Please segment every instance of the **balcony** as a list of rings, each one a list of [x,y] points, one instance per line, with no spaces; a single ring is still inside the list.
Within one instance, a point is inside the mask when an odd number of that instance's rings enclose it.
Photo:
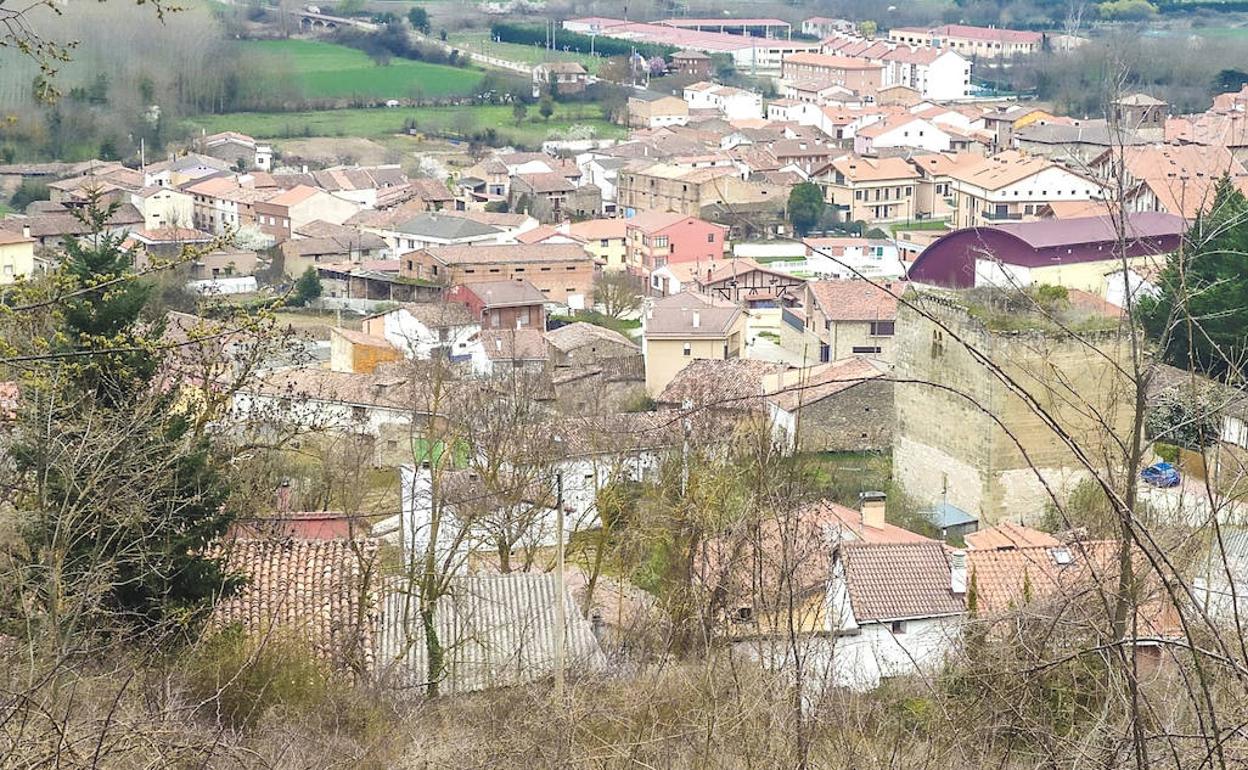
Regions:
[[[988,221],[1021,221],[1024,216],[1020,213],[998,212],[992,211],[983,211],[981,214],[982,218]]]

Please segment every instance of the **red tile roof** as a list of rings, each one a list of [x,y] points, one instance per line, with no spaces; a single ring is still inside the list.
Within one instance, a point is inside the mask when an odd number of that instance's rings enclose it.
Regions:
[[[850,602],[855,620],[881,622],[904,619],[942,617],[961,614],[965,611],[962,597],[952,592],[949,566],[943,545],[937,542],[880,544],[868,543],[847,543],[840,546]]]
[[[835,321],[864,321],[895,320],[898,297],[905,291],[905,282],[894,281],[881,283],[879,288],[864,280],[826,280],[809,282],[808,286],[815,302],[829,319]]]

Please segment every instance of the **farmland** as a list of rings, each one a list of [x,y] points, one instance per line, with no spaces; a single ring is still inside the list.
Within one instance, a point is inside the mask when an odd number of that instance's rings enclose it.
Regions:
[[[574,126],[589,126],[600,137],[620,136],[624,129],[603,121],[600,110],[591,105],[558,105],[549,121],[540,119],[535,108],[528,111],[532,114],[517,126],[510,106],[480,105],[456,107],[348,109],[281,113],[234,113],[196,117],[194,124],[209,131],[235,130],[260,138],[273,139],[309,136],[343,136],[378,137],[400,133],[406,121],[415,121],[416,131],[455,135],[466,135],[492,127],[502,141],[527,145],[539,144],[544,139],[565,134]]]
[[[485,76],[480,70],[442,65],[404,59],[393,59],[386,65],[378,64],[362,51],[336,44],[307,40],[251,40],[239,42],[241,53],[259,63],[259,71],[269,73],[273,78],[290,77],[304,99],[372,98],[377,99],[431,98],[471,94]]]

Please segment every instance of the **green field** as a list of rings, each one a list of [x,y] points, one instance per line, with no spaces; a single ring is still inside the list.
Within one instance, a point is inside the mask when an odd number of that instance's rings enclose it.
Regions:
[[[454,33],[449,36],[448,42],[464,50],[488,55],[511,61],[532,64],[555,61],[571,61],[580,63],[591,73],[595,73],[603,58],[580,53],[557,51],[549,51],[537,46],[492,41],[488,30],[471,30]]]
[[[392,59],[388,65],[378,65],[364,52],[341,45],[307,40],[249,40],[238,43],[245,54],[260,59],[267,71],[275,73],[275,77],[290,76],[307,99],[365,98],[388,99],[401,99],[419,96],[427,98],[471,94],[480,83],[485,74],[479,70],[453,67],[403,59]]]
[[[560,136],[574,125],[592,126],[597,137],[618,137],[624,134],[623,128],[604,121],[595,105],[558,105],[549,122],[538,117],[536,105],[530,106],[528,118],[517,127],[510,106],[493,105],[454,107],[347,109],[284,113],[236,113],[200,116],[191,122],[211,132],[230,130],[239,131],[258,138],[273,139],[312,136],[332,137],[337,136],[380,137],[402,132],[405,121],[415,120],[418,131],[440,134],[464,135],[490,128],[495,129],[502,141],[532,146],[548,138]]]

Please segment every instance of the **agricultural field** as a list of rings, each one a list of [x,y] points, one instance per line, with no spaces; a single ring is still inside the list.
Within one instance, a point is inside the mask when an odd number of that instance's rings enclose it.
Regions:
[[[535,106],[530,106],[528,117],[517,126],[510,106],[494,105],[451,107],[348,109],[282,113],[235,113],[202,116],[194,119],[193,124],[210,132],[233,130],[266,139],[347,136],[377,138],[402,132],[405,122],[414,120],[418,132],[464,135],[491,128],[496,130],[501,141],[533,147],[546,139],[559,137],[575,126],[590,126],[598,137],[617,137],[623,135],[624,129],[603,120],[600,110],[593,105],[559,104],[549,121],[541,119]]]
[[[248,40],[239,42],[242,54],[260,60],[261,70],[275,73],[275,77],[291,77],[306,99],[364,98],[385,99],[400,99],[418,96],[429,98],[472,94],[484,76],[483,71],[397,58],[381,66],[362,51],[324,41],[289,40]]]
[[[538,46],[492,41],[489,30],[465,30],[450,34],[448,42],[464,50],[488,55],[512,61],[530,64],[554,61],[573,61],[581,64],[592,74],[596,74],[599,66],[603,61],[602,57],[563,51],[548,51]]]

